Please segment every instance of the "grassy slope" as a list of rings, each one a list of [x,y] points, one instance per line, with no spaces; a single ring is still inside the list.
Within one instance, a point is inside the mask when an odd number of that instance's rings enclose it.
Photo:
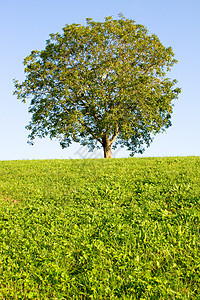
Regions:
[[[0,161],[0,252],[0,299],[200,299],[200,260],[199,256],[200,184],[200,157],[189,157],[181,158],[140,158],[104,160],[55,160],[33,161]]]

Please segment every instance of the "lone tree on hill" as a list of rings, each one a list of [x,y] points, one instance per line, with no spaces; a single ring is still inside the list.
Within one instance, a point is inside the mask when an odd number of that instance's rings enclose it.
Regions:
[[[121,15],[116,21],[111,17],[107,17],[104,22],[96,22],[88,18],[86,26],[75,24],[64,26],[62,34],[51,34],[44,50],[40,51],[32,51],[30,56],[26,57],[24,61],[26,79],[21,84],[15,79],[15,95],[24,102],[30,98],[29,112],[33,115],[27,129],[31,131],[29,137],[31,144],[36,136],[41,138],[48,135],[51,139],[58,138],[62,147],[67,147],[74,141],[87,146],[92,150],[96,147],[102,146],[104,150],[104,157],[111,158],[111,148],[116,148],[117,145],[126,146],[132,153],[143,153],[145,145],[149,146],[153,136],[157,133],[163,131],[171,125],[170,120],[173,106],[172,101],[177,98],[180,91],[176,86],[177,81],[166,78],[166,74],[177,61],[173,58],[174,54],[171,47],[164,47],[156,35],[150,35],[145,27]]]

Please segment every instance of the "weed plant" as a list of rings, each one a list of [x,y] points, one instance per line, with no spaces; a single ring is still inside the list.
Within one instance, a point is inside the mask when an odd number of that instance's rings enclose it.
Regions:
[[[175,157],[171,158],[152,158],[69,160],[0,161],[0,299],[141,299],[161,299],[165,300],[176,299],[200,299],[200,249],[199,232],[200,210],[200,157]]]

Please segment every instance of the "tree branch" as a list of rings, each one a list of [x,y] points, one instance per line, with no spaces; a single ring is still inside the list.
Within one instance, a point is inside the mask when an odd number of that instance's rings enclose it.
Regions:
[[[110,142],[111,145],[116,139],[120,132],[119,129],[118,125],[112,137],[109,142]]]
[[[86,131],[90,133],[96,140],[102,144],[102,143],[101,139],[97,136],[87,124],[85,124],[84,120],[82,123],[81,121],[82,127],[83,125],[86,129]]]

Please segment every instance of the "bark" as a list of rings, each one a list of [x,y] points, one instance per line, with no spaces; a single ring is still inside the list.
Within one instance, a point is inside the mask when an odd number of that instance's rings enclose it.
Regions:
[[[111,145],[105,145],[104,147],[103,145],[104,151],[104,158],[112,158],[111,147]]]

